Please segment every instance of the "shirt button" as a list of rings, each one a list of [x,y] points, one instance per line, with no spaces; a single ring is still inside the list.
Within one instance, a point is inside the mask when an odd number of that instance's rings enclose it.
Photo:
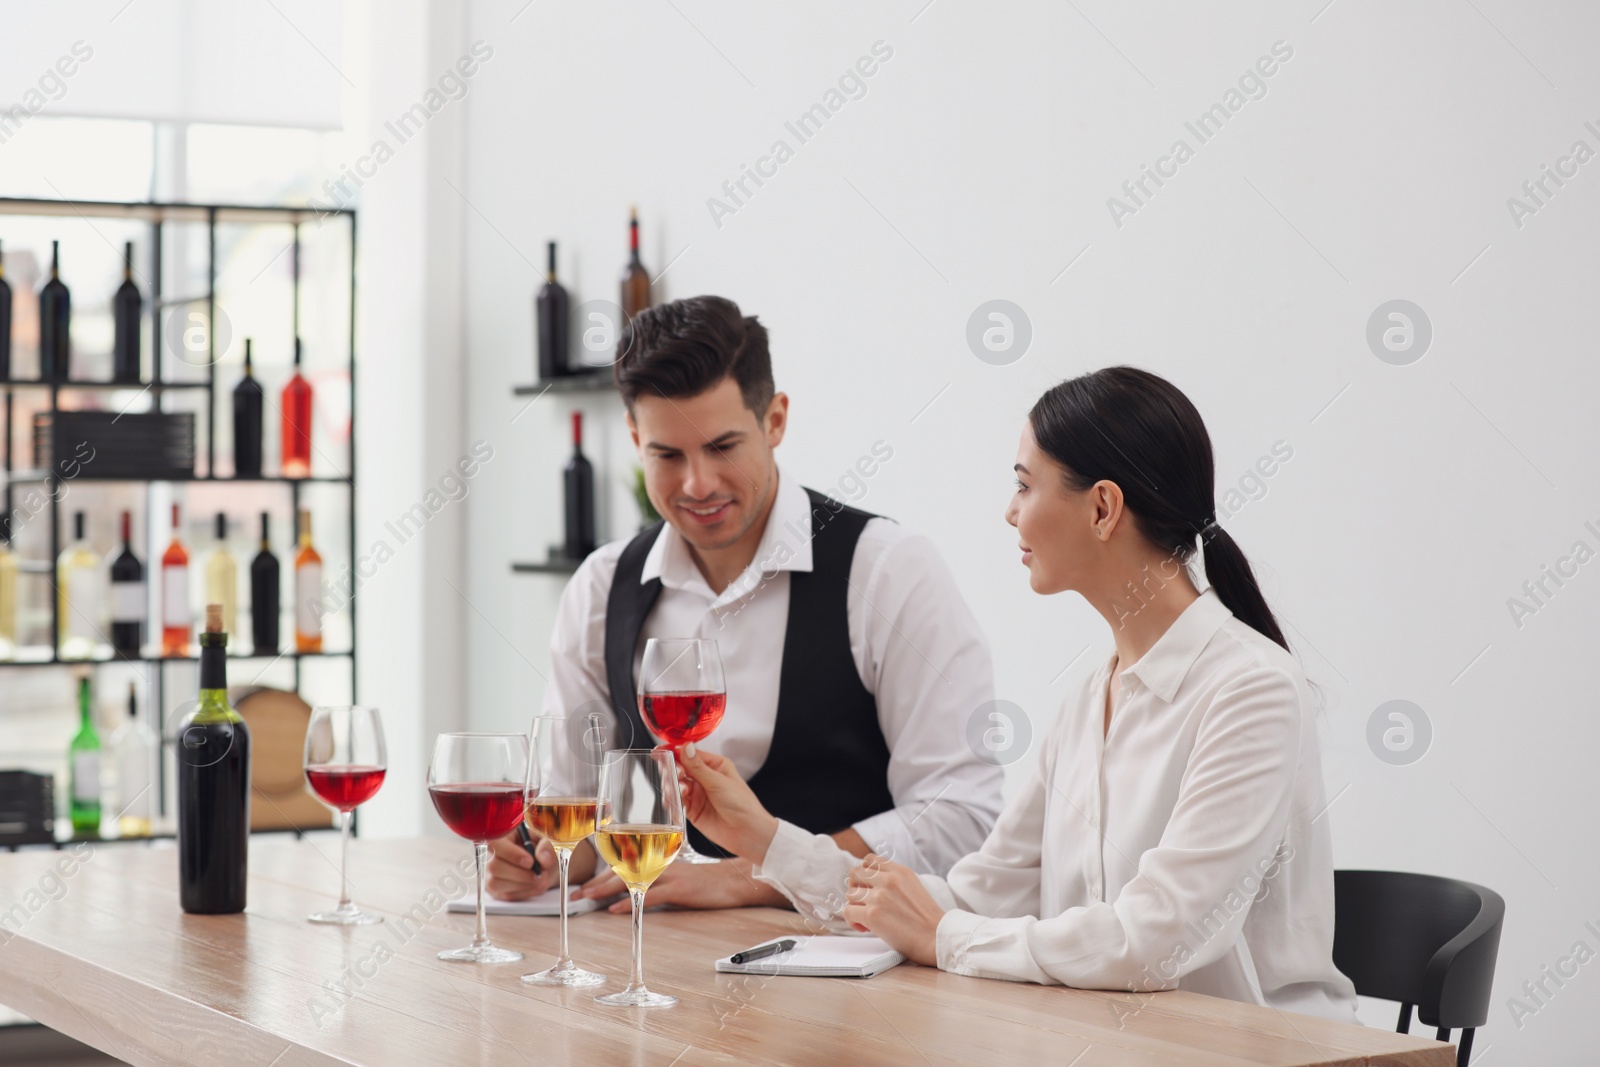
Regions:
[[[1091,899],[1097,902],[1101,900],[1101,891],[1098,885],[1091,886],[1089,895]]]

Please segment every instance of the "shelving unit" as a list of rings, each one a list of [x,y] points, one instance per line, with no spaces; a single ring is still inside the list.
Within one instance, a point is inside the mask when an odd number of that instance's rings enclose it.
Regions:
[[[30,659],[22,648],[16,660],[0,662],[0,687],[8,670],[39,667],[96,668],[111,664],[147,663],[157,665],[150,679],[150,707],[164,720],[167,667],[177,664],[198,664],[198,657],[139,656],[70,660],[59,659],[59,603],[55,593],[55,562],[61,551],[60,487],[67,482],[142,484],[146,487],[146,510],[151,506],[151,487],[162,484],[259,485],[274,493],[287,489],[291,515],[299,514],[302,485],[344,485],[348,491],[347,527],[337,538],[346,541],[350,561],[357,559],[354,526],[356,444],[355,364],[356,216],[352,209],[326,210],[276,206],[84,201],[0,198],[0,217],[51,216],[82,220],[109,219],[148,223],[150,277],[143,310],[150,317],[149,378],[138,382],[27,379],[1,380],[4,440],[0,466],[5,516],[14,516],[14,485],[42,482],[49,497],[49,558],[40,565],[31,560],[18,569],[22,575],[47,575],[52,590],[49,655]],[[214,331],[207,328],[207,362],[202,380],[167,380],[164,376],[163,311],[182,304],[205,304],[208,324],[217,321],[217,225],[286,225],[292,227],[292,337],[301,334],[301,225],[329,219],[349,223],[348,335],[345,365],[350,383],[348,473],[295,479],[280,477],[230,478],[216,477],[217,352]],[[49,413],[65,410],[60,403],[62,393],[111,390],[149,392],[152,412],[161,412],[164,393],[204,390],[205,407],[196,417],[205,434],[203,473],[198,454],[194,477],[171,479],[96,478],[88,466],[68,480],[59,470],[18,469],[13,455],[15,395],[24,390],[49,390]],[[202,294],[169,298],[162,292],[164,228],[172,224],[200,224],[206,227],[206,288]],[[230,654],[229,659],[293,663],[295,689],[301,688],[301,662],[313,659],[342,659],[350,661],[350,699],[356,699],[355,651],[356,603],[352,597],[347,606],[351,639],[351,650],[319,653]],[[166,816],[166,759],[159,763],[160,815]],[[158,566],[153,544],[146,552],[147,583]],[[146,640],[157,646],[158,624],[152,624]],[[170,749],[174,739],[163,736],[163,746]]]
[[[612,375],[608,368],[591,372],[544,380],[532,384],[513,386],[513,395],[519,397],[541,395],[546,392],[557,393],[602,392],[611,391],[614,387]]]

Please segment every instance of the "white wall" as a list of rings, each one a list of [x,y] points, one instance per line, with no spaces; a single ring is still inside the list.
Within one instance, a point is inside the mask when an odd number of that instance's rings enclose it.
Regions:
[[[829,483],[880,437],[895,449],[863,504],[932,535],[947,555],[994,645],[999,691],[1045,729],[1066,684],[1110,651],[1104,623],[1077,598],[1031,595],[1002,517],[1016,437],[1030,401],[1057,379],[1123,360],[1167,374],[1197,401],[1217,445],[1219,493],[1282,439],[1294,453],[1228,526],[1253,560],[1307,670],[1328,696],[1325,751],[1338,865],[1422,870],[1479,881],[1504,893],[1509,909],[1490,1024],[1477,1043],[1503,1063],[1584,1063],[1600,974],[1581,973],[1517,1028],[1506,999],[1581,941],[1600,947],[1583,922],[1596,918],[1594,690],[1586,671],[1600,614],[1600,564],[1589,564],[1518,630],[1505,601],[1580,538],[1600,549],[1593,415],[1599,383],[1589,318],[1598,271],[1590,237],[1600,219],[1600,163],[1589,164],[1519,229],[1505,200],[1581,138],[1597,149],[1593,49],[1600,13],[1575,3],[1196,5],[886,3],[807,5],[540,3],[474,3],[465,36],[495,48],[468,104],[466,192],[467,437],[493,440],[496,453],[468,503],[467,707],[475,727],[518,728],[538,704],[559,580],[508,574],[558,537],[567,404],[547,396],[519,417],[509,386],[532,379],[531,306],[546,238],[559,238],[573,298],[615,297],[629,203],[641,206],[646,266],[668,272],[662,296],[724,293],[769,325],[780,386],[795,399],[785,468],[813,486]],[[734,215],[715,225],[705,201],[786,133],[784,128],[880,39],[894,57]],[[1380,363],[1363,339],[1369,313],[1394,297],[1420,303],[1436,329],[1431,350],[1409,367]],[[1031,350],[1011,367],[981,364],[963,340],[968,314],[993,297],[1019,303],[1035,330]],[[1364,739],[1371,712],[1393,697],[1417,702],[1433,724],[1432,750],[1409,767],[1381,763]],[[1184,129],[1280,39],[1294,54],[1209,144]],[[1106,200],[1183,136],[1197,152],[1135,215],[1114,226]],[[583,401],[606,426],[601,477],[620,480],[629,460],[615,400]],[[626,535],[635,520],[620,495],[605,533]],[[1388,1005],[1369,1018],[1393,1026]]]

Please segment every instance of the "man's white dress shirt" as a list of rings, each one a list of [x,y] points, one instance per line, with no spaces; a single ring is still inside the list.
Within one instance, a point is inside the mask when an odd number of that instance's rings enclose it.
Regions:
[[[924,876],[925,883],[946,912],[937,929],[937,964],[944,970],[975,976],[1140,992],[1177,988],[1355,1023],[1355,988],[1331,961],[1334,923],[1333,869],[1313,698],[1297,662],[1280,646],[1238,621],[1209,588],[1181,614],[1145,655],[1122,671],[1108,735],[1102,731],[1114,656],[1066,698],[1059,720],[1037,752],[1025,781],[979,852],[958,861],[945,879]],[[803,912],[828,920],[841,908],[845,876],[856,861],[828,840],[783,822],[757,874],[783,889]]]
[[[921,871],[940,874],[983,842],[1001,807],[1002,770],[976,756],[966,741],[969,716],[993,698],[992,662],[983,635],[931,541],[881,517],[866,522],[853,555],[846,606],[850,647],[862,684],[874,695],[880,727],[890,752],[886,783],[895,805],[854,825],[869,846]],[[790,571],[812,571],[810,500],[802,486],[780,473],[774,502],[753,562],[720,596],[710,589],[678,531],[666,524],[645,559],[640,581],[660,578],[663,591],[645,622],[633,664],[636,679],[645,638],[715,638],[726,675],[727,703],[723,721],[701,747],[728,757],[748,781],[766,760],[776,721],[780,670],[787,627]],[[552,640],[551,671],[543,705],[546,716],[601,710],[614,726],[605,663],[605,620],[608,594],[625,539],[600,547],[581,564],[562,596]],[[818,765],[816,775],[827,781],[830,768]]]

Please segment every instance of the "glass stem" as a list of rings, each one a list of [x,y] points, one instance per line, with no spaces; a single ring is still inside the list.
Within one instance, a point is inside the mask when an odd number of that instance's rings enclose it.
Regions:
[[[488,853],[488,844],[482,840],[474,843],[476,866],[476,879],[477,899],[475,936],[471,948],[486,948],[489,944],[486,927],[485,886],[486,865]]]
[[[560,950],[556,968],[570,967],[571,963],[568,946],[568,891],[569,865],[572,849],[557,848],[560,903]]]
[[[631,981],[628,990],[644,990],[642,953],[643,949],[642,934],[645,888],[630,888],[630,895],[632,902],[633,970]]]
[[[342,912],[353,910],[348,875],[348,853],[352,827],[353,810],[342,810],[341,857],[341,895],[338,910]]]

